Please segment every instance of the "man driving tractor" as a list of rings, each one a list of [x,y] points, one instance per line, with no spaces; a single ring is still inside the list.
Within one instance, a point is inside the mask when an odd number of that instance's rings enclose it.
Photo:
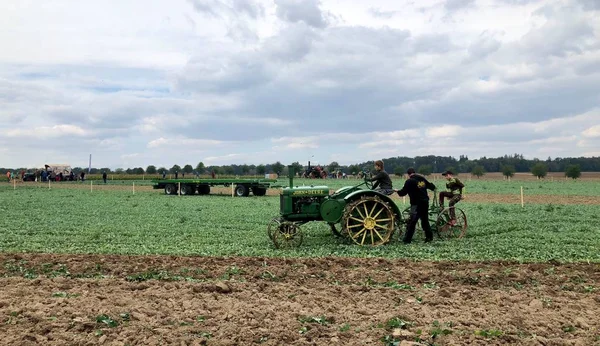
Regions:
[[[450,215],[451,217],[450,226],[456,224],[456,220],[454,207],[462,198],[462,196],[464,185],[459,179],[453,176],[453,172],[448,170],[441,174],[447,179],[446,188],[450,191],[443,191],[439,193],[439,200],[440,208],[444,209],[444,198],[449,198]]]

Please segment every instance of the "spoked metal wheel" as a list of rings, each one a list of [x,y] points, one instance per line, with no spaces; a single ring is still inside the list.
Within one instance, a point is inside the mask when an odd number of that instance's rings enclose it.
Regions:
[[[388,243],[395,229],[395,216],[392,208],[378,197],[365,197],[349,204],[346,208],[342,223],[344,230],[353,242],[362,246],[364,245],[377,246]]]
[[[291,222],[285,222],[281,223],[277,229],[273,232],[271,238],[276,248],[288,248],[299,247],[303,240],[303,235],[300,228],[298,224]]]
[[[466,234],[467,226],[467,219],[465,213],[461,209],[453,207],[448,207],[443,210],[438,216],[436,223],[438,235],[442,238],[448,239],[451,238],[463,238]]]
[[[282,220],[279,218],[275,218],[271,220],[267,226],[267,232],[269,239],[271,239],[273,242],[273,235],[279,228],[281,224]]]

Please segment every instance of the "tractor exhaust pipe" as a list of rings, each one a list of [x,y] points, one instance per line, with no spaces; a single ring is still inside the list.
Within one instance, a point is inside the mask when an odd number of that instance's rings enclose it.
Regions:
[[[293,177],[295,173],[294,166],[288,166],[289,185],[290,188],[293,188]]]

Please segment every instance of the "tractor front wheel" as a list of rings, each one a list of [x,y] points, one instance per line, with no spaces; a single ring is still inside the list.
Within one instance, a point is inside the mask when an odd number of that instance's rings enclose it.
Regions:
[[[287,222],[282,222],[272,234],[272,240],[276,248],[288,248],[299,247],[303,240],[303,235],[299,226],[295,223],[285,221]]]
[[[389,242],[395,229],[395,215],[393,210],[388,204],[378,197],[374,196],[372,197],[364,197],[353,202],[347,205],[342,221],[343,228],[352,241],[362,246],[365,245],[377,246],[385,244]]]

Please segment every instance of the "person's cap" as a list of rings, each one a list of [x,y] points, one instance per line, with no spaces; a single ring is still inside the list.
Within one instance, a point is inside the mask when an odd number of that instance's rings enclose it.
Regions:
[[[443,173],[442,172],[442,176],[453,175],[453,172],[448,170]]]
[[[414,174],[416,172],[414,168],[410,167],[412,168],[408,168],[407,170],[407,174]]]

